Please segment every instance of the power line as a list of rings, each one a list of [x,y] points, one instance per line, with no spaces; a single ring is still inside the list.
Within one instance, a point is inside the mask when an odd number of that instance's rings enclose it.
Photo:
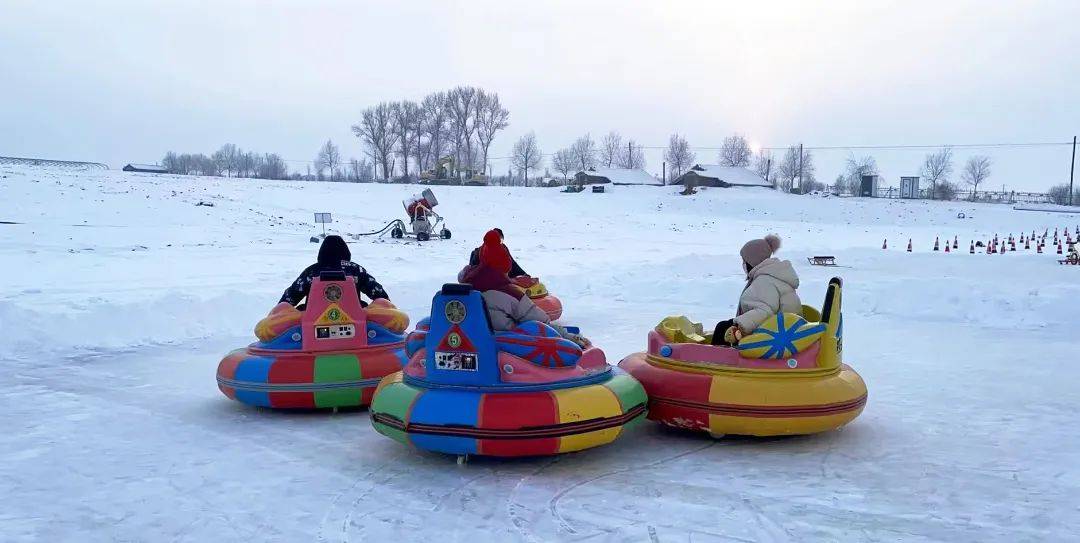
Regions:
[[[926,144],[870,145],[805,146],[803,150],[895,150],[918,149],[938,149],[946,147],[956,149],[1001,148],[1022,148],[1071,146],[1073,142],[1014,142],[1000,143],[940,144]],[[690,149],[702,151],[719,151],[723,147],[701,146],[691,146]],[[316,161],[308,160],[282,159],[286,162],[312,164]],[[782,147],[761,147],[758,149],[771,151],[786,150],[790,147],[784,146]],[[643,149],[665,150],[668,146],[638,146]],[[514,158],[510,156],[501,156],[499,157],[488,157],[488,161],[497,160],[508,160]],[[542,153],[541,155],[546,157],[553,156],[555,153]]]
[[[970,144],[930,144],[908,145],[862,145],[840,146],[805,146],[804,150],[891,150],[914,149],[934,149],[946,147],[955,148],[983,148],[1061,146],[1071,145],[1071,142],[1033,142],[1029,143],[992,143]],[[691,149],[700,150],[721,150],[723,147],[702,147],[692,146]],[[785,150],[790,147],[760,147],[764,150]],[[667,149],[667,146],[646,146],[645,149]]]
[[[1038,147],[1071,145],[1071,142],[1033,142],[1031,143],[994,143],[972,144],[947,144],[925,145],[886,145],[876,146],[872,145],[856,146],[808,146],[804,149],[817,150],[847,150],[851,149],[870,150],[891,150],[914,149],[934,149],[947,147],[952,148],[991,148],[1014,147]],[[762,149],[776,150],[785,149],[786,147],[770,147]]]

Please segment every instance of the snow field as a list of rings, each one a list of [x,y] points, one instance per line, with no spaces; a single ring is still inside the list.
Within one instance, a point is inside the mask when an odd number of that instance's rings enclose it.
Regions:
[[[862,374],[870,391],[864,415],[840,432],[786,439],[711,439],[664,430],[650,423],[634,428],[611,446],[561,457],[505,461],[478,459],[460,468],[450,458],[405,448],[374,433],[365,412],[285,414],[247,408],[224,398],[214,384],[213,371],[224,352],[250,341],[251,328],[314,255],[312,212],[333,212],[333,232],[367,232],[404,215],[400,202],[418,186],[267,182],[4,167],[0,171],[0,220],[22,224],[0,224],[0,330],[4,331],[0,448],[0,525],[4,540],[303,540],[342,541],[443,539],[649,541],[905,540],[910,541],[1067,541],[1080,537],[1076,451],[1075,302],[1080,292],[1077,268],[1057,265],[1055,254],[967,255],[968,241],[1070,225],[1069,216],[982,204],[799,197],[762,190],[709,189],[693,197],[678,197],[676,187],[612,187],[608,194],[560,194],[557,189],[434,187],[454,239],[423,244],[362,239],[349,242],[355,259],[370,270],[415,322],[428,311],[435,289],[452,279],[487,228],[501,226],[517,259],[565,301],[566,317],[606,350],[611,363],[645,346],[645,332],[670,313],[710,323],[730,316],[743,283],[737,251],[747,239],[775,231],[785,239],[781,255],[797,265],[804,302],[819,306],[831,275],[845,279],[845,360]],[[933,237],[960,238],[960,254],[932,253]],[[810,267],[806,255],[833,254],[844,268]]]

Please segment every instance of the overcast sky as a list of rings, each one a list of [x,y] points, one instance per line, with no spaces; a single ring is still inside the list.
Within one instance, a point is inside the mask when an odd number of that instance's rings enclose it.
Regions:
[[[342,145],[345,157],[362,155],[360,143],[348,130],[364,107],[383,100],[420,99],[426,92],[469,83],[497,92],[511,113],[511,126],[495,140],[492,156],[504,156],[519,135],[534,129],[545,152],[553,152],[587,131],[598,137],[613,129],[648,146],[663,146],[672,131],[683,133],[694,147],[714,147],[735,131],[768,148],[803,142],[808,146],[955,144],[1070,141],[1080,128],[1080,1],[1047,1],[675,2],[671,1],[461,2],[262,1],[63,1],[3,0],[0,19],[0,155],[102,161],[116,168],[130,161],[157,162],[167,150],[209,153],[224,142],[294,160],[311,160],[327,137]],[[988,153],[996,163],[989,185],[1040,190],[1069,178],[1069,148],[1061,147],[957,149],[960,161],[974,153]],[[926,150],[856,152],[876,155],[888,181],[916,172]],[[831,182],[850,150],[818,152],[818,178]],[[716,162],[714,150],[698,149],[698,162]],[[661,171],[658,151],[649,153],[649,171]],[[494,160],[493,169],[504,172],[507,163]]]

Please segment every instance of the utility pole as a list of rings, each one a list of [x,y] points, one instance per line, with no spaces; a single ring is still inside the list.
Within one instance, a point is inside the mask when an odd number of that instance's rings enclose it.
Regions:
[[[799,148],[799,162],[798,169],[799,189],[799,193],[802,193],[803,182],[803,145],[804,144],[800,143]]]
[[[634,166],[633,162],[633,158],[632,141],[628,141],[628,152],[627,159],[626,163],[628,168],[632,168]]]
[[[1073,201],[1073,182],[1075,167],[1075,162],[1077,141],[1077,137],[1074,135],[1072,150],[1072,159],[1070,169],[1069,199],[1069,205],[1072,206],[1074,202]]]
[[[666,181],[666,161],[665,161],[661,164],[663,164],[662,175],[662,182],[665,186],[667,184]]]

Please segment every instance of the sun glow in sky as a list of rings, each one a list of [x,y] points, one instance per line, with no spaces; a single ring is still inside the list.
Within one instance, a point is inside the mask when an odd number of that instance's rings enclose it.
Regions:
[[[225,141],[295,160],[311,160],[327,137],[341,144],[345,156],[361,156],[362,148],[349,129],[363,108],[383,100],[418,99],[430,91],[471,83],[498,92],[511,113],[511,126],[494,142],[492,156],[505,156],[518,136],[535,130],[544,153],[551,153],[587,131],[597,138],[612,129],[648,146],[663,147],[672,131],[685,135],[694,147],[715,148],[730,133],[748,134],[763,147],[859,145],[1065,141],[1080,130],[1080,108],[1075,106],[1080,86],[1080,1],[1011,2],[639,2],[633,1],[485,2],[232,1],[94,2],[8,2],[0,19],[0,154],[105,161],[116,167],[130,161],[156,162],[167,150],[209,152]],[[1068,177],[1068,149],[993,150],[996,182],[1040,188]],[[912,174],[926,151],[875,153],[885,176]],[[850,151],[818,152],[819,180],[832,181]],[[661,150],[647,152],[650,171],[661,171]],[[698,162],[715,162],[715,149],[698,149]],[[491,169],[505,172],[506,163],[495,160]]]

